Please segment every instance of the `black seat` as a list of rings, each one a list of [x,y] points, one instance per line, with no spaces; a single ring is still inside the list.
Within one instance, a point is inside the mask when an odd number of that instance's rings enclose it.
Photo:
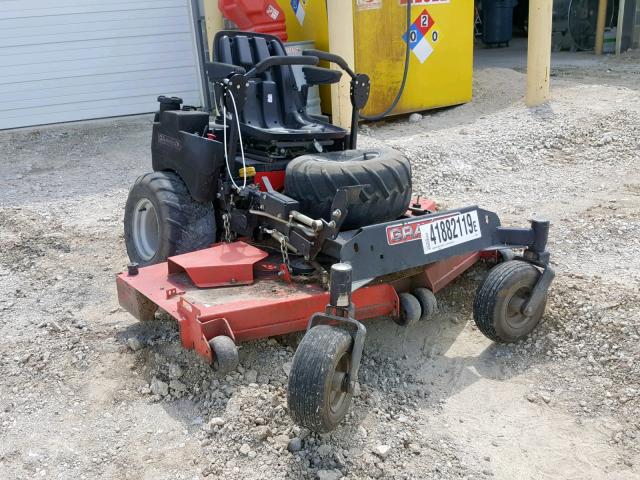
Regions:
[[[246,103],[239,113],[242,134],[245,141],[275,142],[317,141],[322,143],[327,140],[342,141],[348,136],[346,130],[310,116],[306,112],[306,100],[298,89],[291,66],[273,66],[263,73],[249,80]],[[271,56],[287,56],[283,43],[279,38],[265,34],[244,32],[222,31],[216,34],[214,41],[214,61],[239,66],[248,71],[259,62]]]

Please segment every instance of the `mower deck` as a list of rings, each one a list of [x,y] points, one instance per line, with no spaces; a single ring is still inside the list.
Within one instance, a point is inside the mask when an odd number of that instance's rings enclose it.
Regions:
[[[267,272],[256,272],[255,283],[217,288],[197,288],[185,272],[169,274],[167,262],[140,269],[138,275],[122,274],[117,277],[117,287],[120,304],[140,320],[151,319],[157,307],[167,312],[179,322],[181,341],[185,348],[193,348],[210,362],[213,360],[208,340],[218,335],[225,335],[238,342],[305,330],[312,314],[324,310],[329,300],[329,293],[316,284],[284,283],[269,267],[268,263],[260,264]],[[398,297],[393,287],[386,283],[361,289],[354,293],[357,319],[365,319],[384,316],[397,316],[398,306]]]
[[[212,264],[207,258],[219,261],[226,257],[220,253],[224,250],[247,250],[244,241],[230,244],[218,244],[210,248],[171,258],[166,262],[142,268],[134,272],[120,274],[117,278],[117,287],[120,304],[139,320],[151,320],[158,307],[178,320],[182,345],[189,349],[194,349],[211,363],[213,359],[209,341],[217,335],[227,335],[235,343],[305,330],[312,315],[325,309],[329,301],[329,293],[316,283],[285,282],[278,274],[279,268],[278,257],[255,256],[256,247],[251,247],[251,255],[246,257],[244,268],[250,267],[253,273],[250,277],[222,279],[226,272],[232,272],[242,268],[241,261],[232,256],[226,256],[230,265],[222,263]],[[480,254],[473,253],[428,265],[410,279],[404,278],[395,282],[378,284],[358,289],[352,293],[356,319],[363,320],[381,317],[397,318],[399,314],[398,284],[412,282],[428,286],[437,291],[456,278],[480,258]],[[202,288],[195,285],[204,279],[205,284],[229,285],[224,287]],[[197,268],[189,271],[179,268],[178,264]]]

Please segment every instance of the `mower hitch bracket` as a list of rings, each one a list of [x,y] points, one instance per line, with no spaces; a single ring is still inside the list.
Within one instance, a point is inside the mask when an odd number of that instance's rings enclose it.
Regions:
[[[355,185],[338,188],[332,202],[331,210],[332,222],[328,224],[327,234],[327,238],[335,238],[342,226],[348,215],[348,207],[356,202],[365,186],[363,185]]]
[[[322,226],[314,232],[315,236],[312,238],[305,236],[297,232],[292,231],[290,235],[298,251],[304,255],[306,260],[313,261],[328,239],[334,239],[338,234],[342,225],[348,216],[348,207],[356,202],[365,185],[356,185],[338,188],[332,202],[331,211],[331,221],[328,222],[324,219],[317,220],[309,219],[315,222],[320,222]]]
[[[495,242],[510,247],[524,247],[528,250],[536,254],[536,260],[546,264],[548,258],[543,258],[546,251],[550,222],[546,220],[537,220],[535,219],[530,221],[531,227],[529,228],[506,227],[498,226],[495,233]]]

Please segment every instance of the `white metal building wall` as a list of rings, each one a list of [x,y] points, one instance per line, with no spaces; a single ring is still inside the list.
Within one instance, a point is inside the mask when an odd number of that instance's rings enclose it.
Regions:
[[[182,97],[186,104],[201,105],[201,97],[189,4],[189,0],[0,0],[0,129],[103,117],[150,112],[157,109],[156,97],[162,94]]]

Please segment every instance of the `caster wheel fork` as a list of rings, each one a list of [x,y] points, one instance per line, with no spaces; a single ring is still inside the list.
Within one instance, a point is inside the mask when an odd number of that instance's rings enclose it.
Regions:
[[[295,422],[313,431],[321,433],[334,430],[347,414],[356,385],[358,372],[366,334],[366,328],[354,318],[354,307],[351,301],[351,267],[347,264],[334,264],[331,269],[330,302],[325,312],[314,314],[309,321],[307,331],[294,356],[288,382],[288,405],[290,414]]]

